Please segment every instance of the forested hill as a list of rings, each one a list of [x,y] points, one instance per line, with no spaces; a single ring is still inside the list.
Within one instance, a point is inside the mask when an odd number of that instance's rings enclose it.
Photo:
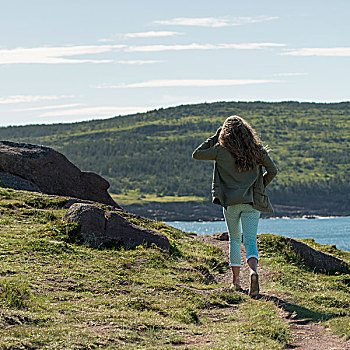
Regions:
[[[68,124],[38,125],[0,128],[0,139],[41,144],[52,147],[63,153],[74,163],[82,169],[96,172],[107,178],[111,184],[110,193],[128,193],[137,191],[141,194],[154,194],[158,196],[195,196],[208,199],[210,195],[212,167],[212,163],[196,161],[191,158],[192,151],[218,128],[228,116],[235,114],[244,117],[259,133],[264,144],[268,144],[272,150],[270,154],[279,169],[279,174],[270,187],[270,193],[275,203],[295,203],[320,206],[327,203],[350,213],[348,198],[350,191],[349,176],[350,102],[326,104],[316,103],[283,102],[279,103],[252,102],[219,102],[191,105],[187,105],[101,120]]]

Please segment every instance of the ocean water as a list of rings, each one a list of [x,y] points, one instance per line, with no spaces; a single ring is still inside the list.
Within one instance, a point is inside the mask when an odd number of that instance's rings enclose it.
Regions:
[[[324,217],[326,218],[303,219],[281,218],[259,219],[258,233],[270,233],[298,239],[313,238],[317,243],[324,244],[334,244],[338,249],[350,251],[350,217]],[[220,232],[227,231],[225,221],[203,222],[183,222],[177,221],[175,222],[166,222],[166,224],[187,232],[194,232],[200,235],[205,234],[213,234]]]

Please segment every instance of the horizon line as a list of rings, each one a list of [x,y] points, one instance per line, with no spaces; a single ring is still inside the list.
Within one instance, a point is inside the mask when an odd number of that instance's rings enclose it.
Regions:
[[[60,121],[49,123],[36,123],[20,124],[16,124],[0,125],[0,129],[14,127],[38,126],[55,125],[62,125],[82,123],[111,119],[119,117],[125,117],[134,115],[147,113],[155,111],[162,109],[167,109],[179,107],[183,106],[187,106],[205,104],[228,103],[286,103],[292,103],[327,104],[333,104],[350,103],[350,100],[330,101],[295,100],[291,99],[289,100],[288,99],[284,100],[222,100],[206,102],[197,102],[180,104],[155,107],[149,107],[150,109],[145,108],[145,112],[139,112],[124,114],[120,114],[112,116],[108,116],[100,118],[95,118],[83,120],[67,122],[58,122]]]

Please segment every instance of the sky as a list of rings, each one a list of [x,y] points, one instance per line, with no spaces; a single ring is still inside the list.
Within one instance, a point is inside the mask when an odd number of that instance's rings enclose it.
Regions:
[[[17,125],[63,123],[105,118],[184,104],[221,101],[293,101],[337,102],[350,100],[350,32],[350,0],[266,0],[237,1],[233,0],[176,0],[59,0],[0,0],[0,126]]]

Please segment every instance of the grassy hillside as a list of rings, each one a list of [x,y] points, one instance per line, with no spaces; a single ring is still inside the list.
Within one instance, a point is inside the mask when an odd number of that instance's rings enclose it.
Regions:
[[[245,294],[224,290],[218,292],[219,285],[214,283],[211,277],[225,272],[228,268],[220,249],[201,243],[192,235],[187,235],[162,223],[136,217],[128,213],[123,214],[138,225],[152,228],[166,234],[171,241],[172,249],[169,253],[154,247],[126,250],[122,248],[96,249],[77,243],[77,231],[74,225],[62,224],[60,220],[66,209],[62,209],[66,199],[0,188],[0,349],[149,349],[162,348],[194,349],[200,347],[214,349],[232,348],[241,349],[285,349],[293,341],[289,327],[272,301],[250,299]],[[332,328],[334,332],[349,337],[350,306],[349,277],[341,274],[332,276],[316,274],[304,267],[287,247],[281,238],[269,235],[261,235],[258,240],[262,266],[270,272],[270,281],[262,285],[262,293],[272,292],[288,301],[287,308],[312,322],[320,321]],[[342,252],[330,247],[322,247],[350,263],[350,253]]]
[[[111,192],[120,196],[132,194],[136,200],[145,194],[153,197],[170,196],[210,198],[211,162],[198,162],[191,158],[192,151],[221,125],[227,116],[236,114],[244,117],[256,128],[264,143],[272,148],[271,156],[280,170],[278,177],[271,185],[271,195],[275,203],[298,202],[313,204],[333,200],[333,206],[349,208],[349,203],[346,195],[349,191],[350,159],[348,148],[350,137],[350,103],[340,103],[328,104],[291,102],[275,103],[251,102],[221,102],[217,103],[192,105],[156,110],[151,112],[80,123],[0,128],[0,139],[37,143],[52,147],[62,152],[74,163],[84,170],[94,171],[109,179],[111,186]]]

